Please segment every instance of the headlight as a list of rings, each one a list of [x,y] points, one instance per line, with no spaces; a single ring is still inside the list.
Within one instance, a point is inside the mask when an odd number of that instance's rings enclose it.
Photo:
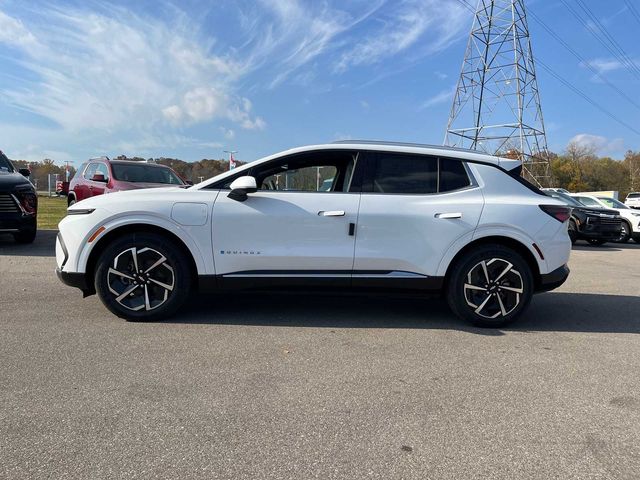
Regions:
[[[37,204],[38,206],[37,196],[34,191],[30,188],[26,189],[17,189],[14,194],[15,198],[19,204],[19,205],[24,215],[35,215],[37,212]]]
[[[79,208],[76,208],[72,209],[67,209],[67,215],[84,215],[93,213],[95,210],[95,208],[87,208],[83,209]]]

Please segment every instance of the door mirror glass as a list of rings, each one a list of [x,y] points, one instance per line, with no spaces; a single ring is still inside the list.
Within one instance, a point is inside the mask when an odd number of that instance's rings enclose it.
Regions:
[[[18,170],[20,174],[26,177],[29,177],[31,173],[29,169],[25,168],[21,168]]]
[[[256,179],[251,176],[244,176],[238,178],[232,182],[230,186],[231,190],[228,197],[241,202],[246,201],[248,193],[253,193],[257,191],[257,186]]]

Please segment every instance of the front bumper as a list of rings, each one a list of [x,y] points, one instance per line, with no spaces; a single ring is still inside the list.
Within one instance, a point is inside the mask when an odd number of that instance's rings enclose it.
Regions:
[[[0,213],[0,232],[15,232],[36,229],[36,215],[25,215],[18,213]]]
[[[559,287],[565,282],[568,277],[570,270],[566,264],[549,273],[545,274],[541,274],[540,278],[540,282],[535,292],[544,292],[548,291],[553,290]]]
[[[93,294],[94,290],[92,286],[90,286],[85,273],[70,272],[66,272],[62,271],[58,266],[55,270],[57,276],[60,281],[69,286],[74,287],[79,289],[83,292],[83,296],[86,297]]]

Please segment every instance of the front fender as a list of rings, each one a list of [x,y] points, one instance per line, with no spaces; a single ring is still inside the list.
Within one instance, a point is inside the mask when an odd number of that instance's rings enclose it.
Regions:
[[[200,226],[183,226],[163,216],[148,212],[128,212],[124,214],[115,215],[104,220],[87,234],[82,243],[82,247],[77,259],[76,272],[86,272],[87,264],[93,250],[103,236],[121,227],[130,227],[134,225],[146,225],[161,228],[174,234],[183,242],[193,257],[199,275],[215,274],[212,255],[205,255],[203,250],[211,252],[210,222]],[[105,227],[105,231],[92,243],[88,243],[89,236],[102,226]]]

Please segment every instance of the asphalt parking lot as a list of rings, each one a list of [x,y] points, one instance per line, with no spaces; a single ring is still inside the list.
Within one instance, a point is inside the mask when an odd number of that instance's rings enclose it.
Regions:
[[[501,330],[475,329],[453,317],[441,300],[318,297],[238,296],[197,298],[182,316],[164,323],[128,323],[109,314],[95,296],[83,300],[80,293],[59,283],[53,272],[55,232],[42,231],[33,246],[17,246],[8,238],[0,238],[0,478],[189,478],[358,479],[495,478],[636,479],[640,467],[640,245],[577,246],[572,253],[570,279],[560,290],[535,297],[527,314],[512,328]]]

